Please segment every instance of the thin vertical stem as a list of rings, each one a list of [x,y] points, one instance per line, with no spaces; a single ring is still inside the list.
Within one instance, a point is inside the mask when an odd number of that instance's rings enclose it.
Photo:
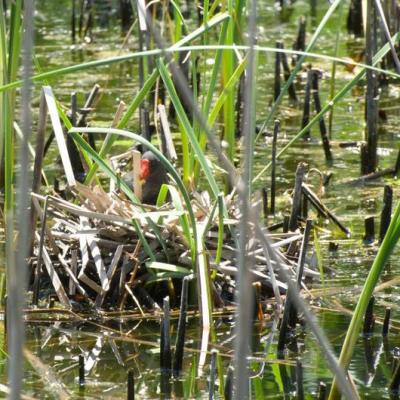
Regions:
[[[240,208],[242,212],[240,228],[238,252],[237,296],[238,310],[236,318],[235,363],[235,377],[236,389],[234,394],[234,398],[239,400],[248,398],[249,392],[249,383],[247,359],[249,354],[249,345],[252,303],[253,299],[249,294],[251,291],[251,278],[249,268],[249,257],[247,253],[247,249],[250,232],[249,227],[250,210],[249,207],[249,198],[251,191],[251,179],[252,159],[254,139],[254,121],[253,114],[255,110],[254,102],[255,64],[255,55],[254,48],[256,32],[256,0],[249,0],[249,47],[248,62],[246,74],[244,120],[243,128],[244,146],[244,167],[242,176],[238,183]]]
[[[29,169],[29,140],[31,132],[31,113],[30,108],[31,86],[30,78],[31,74],[34,25],[33,19],[34,11],[34,0],[24,2],[24,12],[23,17],[24,31],[22,61],[23,71],[22,69],[23,85],[21,95],[21,124],[23,136],[19,151],[20,171],[17,182],[17,227],[19,232],[15,258],[15,265],[8,265],[8,296],[9,300],[8,315],[9,365],[10,399],[20,399],[23,374],[23,360],[24,330],[23,311],[25,298],[26,274],[28,266],[26,259],[28,255],[30,240],[30,230],[26,228],[26,221],[29,221],[29,204],[30,194],[27,188],[31,187],[31,175]]]
[[[277,137],[279,132],[280,126],[280,122],[279,120],[275,120],[272,145],[272,162],[271,160],[272,165],[271,172],[271,204],[270,208],[271,214],[275,214],[275,208],[276,186],[276,163],[277,141]]]
[[[368,168],[368,173],[375,172],[377,165],[377,118],[378,114],[377,105],[377,81],[376,72],[368,69],[366,73],[367,88],[366,95],[366,117],[367,121],[366,132]],[[373,0],[368,0],[367,5],[367,16],[366,39],[366,64],[371,66],[373,63],[373,58],[376,47],[376,16],[373,4]]]

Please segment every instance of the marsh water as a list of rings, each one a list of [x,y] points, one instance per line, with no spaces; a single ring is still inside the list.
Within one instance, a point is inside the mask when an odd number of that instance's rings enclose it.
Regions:
[[[337,185],[338,180],[360,176],[359,151],[357,147],[340,148],[338,142],[363,140],[364,126],[364,88],[359,86],[335,107],[332,133],[333,165],[326,164],[317,128],[312,130],[310,141],[299,140],[278,162],[278,213],[269,221],[279,220],[290,210],[290,194],[297,162],[304,161],[322,173],[333,172],[333,177],[321,197],[352,233],[347,238],[327,221],[319,220],[319,226],[325,229],[319,240],[324,272],[322,280],[308,283],[315,292],[310,303],[338,355],[349,322],[350,314],[377,250],[377,245],[363,245],[363,219],[371,214],[379,217],[382,205],[383,183],[389,183],[393,186],[395,203],[399,193],[397,179],[388,178],[360,186]],[[110,320],[73,322],[32,322],[27,324],[27,348],[75,398],[97,399],[126,398],[126,376],[129,369],[134,370],[136,398],[165,398],[169,395],[161,392],[159,366],[159,322],[124,318]],[[91,42],[72,45],[70,32],[71,2],[64,0],[43,0],[37,3],[35,50],[38,66],[44,71],[85,61],[98,59],[136,50],[137,44],[131,37],[125,49],[121,49],[122,38],[114,2],[95,23]],[[253,398],[296,398],[296,361],[300,359],[305,398],[316,398],[320,380],[329,385],[332,376],[312,335],[307,328],[299,328],[284,362],[276,362],[276,333],[272,338],[272,345],[267,347],[271,334],[272,321],[254,324],[252,346],[253,354],[251,388]],[[350,368],[363,398],[389,398],[388,386],[394,358],[398,357],[396,347],[400,345],[399,329],[400,325],[398,300],[400,296],[400,281],[394,281],[376,294],[376,334],[367,340],[360,337]],[[67,108],[71,92],[76,91],[81,105],[85,95],[96,82],[101,86],[101,98],[89,120],[93,126],[109,126],[120,99],[128,104],[138,89],[138,66],[134,61],[65,76],[49,82],[57,98]],[[328,2],[319,1],[313,16],[308,2],[298,0],[281,12],[272,1],[258,1],[258,45],[273,47],[277,39],[283,40],[286,48],[292,48],[300,16],[307,17],[307,40],[328,8]],[[201,332],[199,320],[190,317],[182,377],[170,383],[171,398],[208,398],[209,357],[202,372],[198,367]],[[394,83],[380,92],[380,108],[386,111],[387,119],[379,122],[379,168],[393,165],[397,156],[400,116],[399,85]],[[347,34],[345,25],[348,7],[346,2],[341,13],[336,13],[317,42],[315,53],[333,55],[336,30],[340,26],[339,57],[354,57],[362,51],[363,42]],[[257,119],[261,121],[269,111],[272,99],[274,54],[259,55],[257,75]],[[38,365],[27,363],[23,393],[38,399],[58,398],[56,387],[50,385]],[[224,376],[232,360],[234,335],[232,317],[228,315],[215,318],[217,343],[213,346],[220,350]],[[282,124],[279,142],[280,147],[300,129],[303,106],[294,106],[284,99],[279,114]],[[271,139],[267,136],[256,145],[255,174],[262,169],[270,158]],[[320,84],[322,101],[328,101],[331,62],[320,59],[309,61],[325,72]],[[393,321],[389,336],[384,341],[379,333],[386,306],[392,306]],[[400,265],[397,254],[392,257],[382,278],[383,283],[398,277]],[[87,356],[85,389],[78,385],[78,356],[83,353]],[[338,65],[336,89],[355,76],[342,65]],[[55,149],[47,167],[56,174],[59,170]],[[304,96],[304,71],[295,85],[301,100]],[[116,153],[132,144],[121,140],[112,150]],[[269,185],[268,173],[257,182],[256,189]],[[127,129],[137,131],[138,120],[133,117]],[[310,174],[309,181],[318,187],[319,174]],[[328,242],[336,242],[339,246],[336,252],[328,251]],[[39,87],[36,83],[34,109],[38,109]],[[175,337],[177,320],[172,320],[172,341]],[[212,59],[211,51],[206,57]]]

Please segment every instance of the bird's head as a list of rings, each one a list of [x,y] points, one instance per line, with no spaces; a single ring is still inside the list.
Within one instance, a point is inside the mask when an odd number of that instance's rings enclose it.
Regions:
[[[140,176],[140,180],[146,180],[150,174],[150,160],[142,157],[141,162]]]

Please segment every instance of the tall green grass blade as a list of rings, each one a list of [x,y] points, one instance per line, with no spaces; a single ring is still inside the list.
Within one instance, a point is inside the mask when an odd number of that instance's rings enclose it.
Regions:
[[[362,322],[370,299],[387,262],[400,238],[400,203],[398,203],[387,232],[375,258],[366,280],[346,334],[346,336],[341,351],[339,362],[342,368],[347,369],[350,363],[361,328]],[[328,400],[336,400],[340,398],[336,379],[334,379]]]
[[[245,14],[246,6],[246,0],[236,0],[235,17],[235,23],[236,27],[235,34],[235,41],[236,43],[240,43],[243,30],[243,15]]]
[[[214,92],[216,91],[217,81],[220,70],[222,59],[222,49],[218,49],[215,55],[215,59],[211,74],[210,81],[208,88],[204,82],[205,80],[204,78],[202,86],[203,90],[203,95],[204,103],[202,109],[203,115],[209,115],[210,110]],[[225,43],[227,33],[228,25],[228,20],[222,24],[219,40],[219,44],[222,45]],[[198,138],[201,149],[205,149],[206,144],[207,140],[206,133],[201,129]],[[198,162],[196,162],[194,168],[194,176],[193,180],[195,185],[198,180],[200,170],[200,166]]]
[[[6,295],[6,275],[3,269],[1,272],[0,270],[0,300],[2,301],[2,305]]]
[[[9,81],[11,82],[15,80],[17,75],[19,64],[21,44],[22,37],[21,33],[22,0],[17,0],[11,3],[11,9],[10,26],[9,35],[9,40],[8,65],[8,73]]]
[[[218,115],[228,98],[230,91],[234,88],[245,69],[246,63],[246,59],[244,59],[237,67],[229,80],[218,97],[215,104],[212,109],[208,112],[204,111],[203,115],[209,115],[207,123],[210,128],[214,125]],[[207,141],[207,136],[203,130],[200,136],[199,141],[200,148],[204,151],[206,147]],[[197,182],[200,169],[200,165],[198,162],[195,166],[194,177],[194,182]]]
[[[182,173],[183,181],[188,189],[191,185],[192,179],[192,174],[191,163],[192,159],[190,151],[190,143],[187,135],[185,131],[185,128],[180,118],[178,118],[178,123],[180,134],[181,143],[182,161]],[[193,134],[195,135],[194,131],[192,127],[189,128],[193,130]]]
[[[253,382],[254,399],[257,400],[262,400],[265,398],[263,386],[263,379],[259,376],[256,377],[251,380],[252,384]]]
[[[0,5],[0,86],[6,85],[7,81],[7,55],[6,32],[6,26],[5,11],[3,8],[3,2]],[[4,138],[5,130],[7,122],[8,115],[6,111],[6,94],[1,92],[0,97],[0,131],[1,129],[0,138],[0,158],[3,153],[4,143]]]
[[[146,263],[146,267],[150,269],[154,269],[163,271],[168,272],[173,272],[181,274],[188,275],[192,272],[186,268],[179,266],[162,262],[152,261],[153,262],[148,262]]]
[[[178,117],[182,125],[194,152],[194,155],[198,160],[203,169],[209,185],[215,198],[217,198],[219,191],[218,186],[204,154],[200,147],[192,127],[182,105],[182,104],[177,94],[171,78],[170,79],[169,73],[163,61],[158,59],[157,63],[158,69],[175,108]]]
[[[203,5],[202,3],[203,9],[203,24],[206,24],[208,22],[209,10],[209,0],[203,0]],[[199,8],[199,3],[198,6]]]
[[[215,57],[213,68],[211,73],[210,82],[206,92],[203,110],[204,115],[208,115],[209,113],[213,97],[214,91],[217,85],[217,80],[220,69],[222,58],[222,48],[218,48],[216,52]],[[224,45],[226,39],[229,22],[227,19],[222,25],[219,40],[219,45]]]
[[[224,87],[222,91],[217,99],[215,104],[208,114],[204,115],[209,115],[208,120],[208,124],[211,128],[216,121],[218,115],[221,109],[228,100],[229,95],[235,86],[238,82],[245,69],[247,63],[247,59],[244,59],[237,67]]]
[[[209,8],[208,16],[213,15],[214,15],[214,14],[220,5],[220,0],[214,0],[212,4]]]
[[[184,212],[184,214],[179,217],[184,236],[190,248],[194,250],[194,241],[190,229],[190,223],[186,214],[185,210],[178,192],[174,186],[165,184],[161,187],[157,201],[156,205],[159,207],[164,203],[167,197],[168,193],[170,193],[171,199],[173,204],[175,208],[178,212]]]
[[[179,5],[179,0],[175,0],[175,6],[173,11],[174,13],[175,28],[174,35],[174,43],[176,43],[181,39],[182,35],[182,26],[184,22],[184,19],[181,12]]]
[[[235,127],[235,120],[234,93],[232,88],[227,94],[227,98],[224,104],[224,139],[227,144],[227,149],[226,154],[229,160],[233,162],[235,155],[236,144]],[[222,81],[223,87],[225,87],[233,74],[235,67],[235,54],[231,51],[224,51],[223,55],[222,72],[223,70]],[[235,22],[233,17],[229,22],[227,35],[226,38],[226,44],[229,46],[233,45],[235,33]],[[233,0],[228,0],[227,4],[228,12],[231,17],[234,15],[234,7]]]
[[[186,23],[179,6],[178,5],[174,0],[169,0],[170,3],[174,9],[174,13],[175,13],[179,16],[179,20],[176,20],[184,26],[186,26]]]

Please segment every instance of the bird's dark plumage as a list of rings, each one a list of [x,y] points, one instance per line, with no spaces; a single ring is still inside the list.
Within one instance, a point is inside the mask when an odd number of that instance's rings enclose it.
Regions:
[[[147,150],[142,156],[141,178],[144,182],[142,186],[142,203],[147,204],[155,204],[161,187],[163,184],[167,183],[167,174],[165,169],[163,165],[153,152]],[[123,176],[124,181],[133,189],[133,178],[131,172]]]

